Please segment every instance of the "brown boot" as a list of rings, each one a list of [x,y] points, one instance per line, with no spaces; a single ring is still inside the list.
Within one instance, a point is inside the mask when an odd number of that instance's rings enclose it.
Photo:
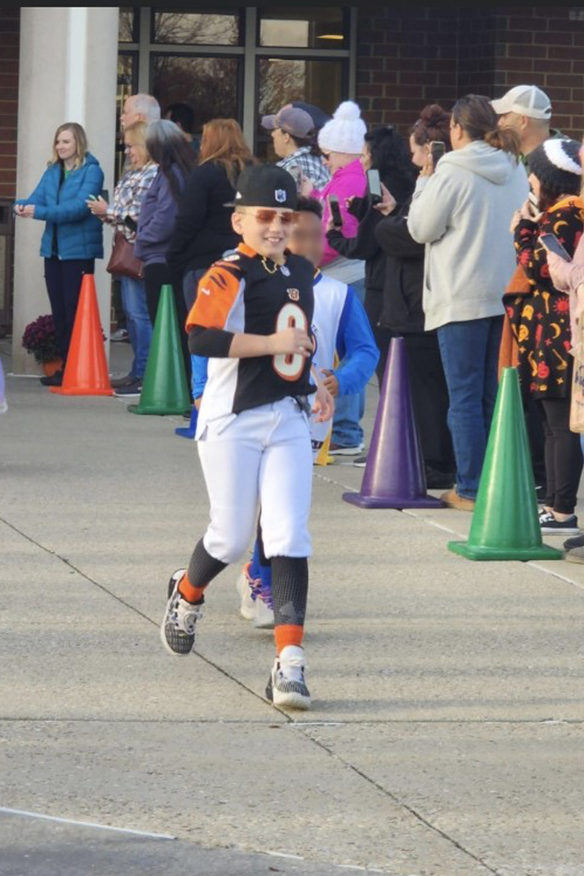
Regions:
[[[440,500],[448,507],[456,510],[473,512],[475,507],[475,500],[459,496],[454,486],[453,488],[445,492],[440,496]]]

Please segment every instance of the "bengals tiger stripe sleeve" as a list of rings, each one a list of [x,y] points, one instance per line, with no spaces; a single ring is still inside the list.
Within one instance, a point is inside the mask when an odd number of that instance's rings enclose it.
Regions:
[[[228,357],[234,333],[225,329],[230,314],[243,291],[244,281],[240,274],[232,265],[221,261],[214,264],[198,283],[197,298],[187,318],[186,329],[189,335],[189,351],[194,355],[216,358]]]

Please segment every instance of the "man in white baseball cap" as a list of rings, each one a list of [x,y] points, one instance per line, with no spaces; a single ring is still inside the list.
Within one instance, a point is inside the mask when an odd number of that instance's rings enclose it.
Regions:
[[[561,137],[561,132],[550,130],[550,122],[552,111],[551,101],[545,92],[534,85],[520,85],[510,89],[501,99],[490,101],[499,118],[499,126],[512,128],[519,135],[524,163],[528,163],[529,154],[546,140],[552,137]]]

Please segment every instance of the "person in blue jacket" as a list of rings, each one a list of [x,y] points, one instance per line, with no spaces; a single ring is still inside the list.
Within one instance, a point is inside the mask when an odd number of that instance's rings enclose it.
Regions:
[[[54,137],[52,158],[38,185],[28,198],[15,201],[14,210],[16,216],[41,220],[46,223],[41,242],[40,256],[45,259],[45,279],[55,326],[57,349],[65,367],[83,274],[94,274],[94,259],[103,257],[103,235],[101,221],[91,214],[86,202],[90,198],[99,196],[103,187],[104,175],[98,161],[87,149],[87,139],[83,128],[76,123],[66,123],[58,127]],[[40,378],[43,385],[61,385],[63,373],[62,369],[51,377]]]

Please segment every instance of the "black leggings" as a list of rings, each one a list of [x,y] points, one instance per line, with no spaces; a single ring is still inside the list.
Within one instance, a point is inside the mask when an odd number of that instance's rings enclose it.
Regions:
[[[46,288],[49,296],[55,329],[57,347],[59,355],[65,364],[67,357],[73,328],[83,275],[94,273],[94,260],[62,260],[57,257],[53,257],[44,261]]]
[[[165,262],[145,265],[144,277],[147,305],[152,325],[155,325],[157,312],[162,286],[167,284],[172,287],[178,320],[179,334],[182,352],[185,363],[188,384],[190,388],[191,376],[191,359],[188,347],[188,338],[185,328],[187,313],[182,288],[175,285],[169,269]]]
[[[570,431],[569,425],[570,415],[570,398],[565,399],[541,399],[540,403],[543,410],[543,424],[545,436],[545,456],[547,487],[546,505],[561,514],[573,514],[576,505],[578,489],[583,467],[583,457],[579,435]]]

